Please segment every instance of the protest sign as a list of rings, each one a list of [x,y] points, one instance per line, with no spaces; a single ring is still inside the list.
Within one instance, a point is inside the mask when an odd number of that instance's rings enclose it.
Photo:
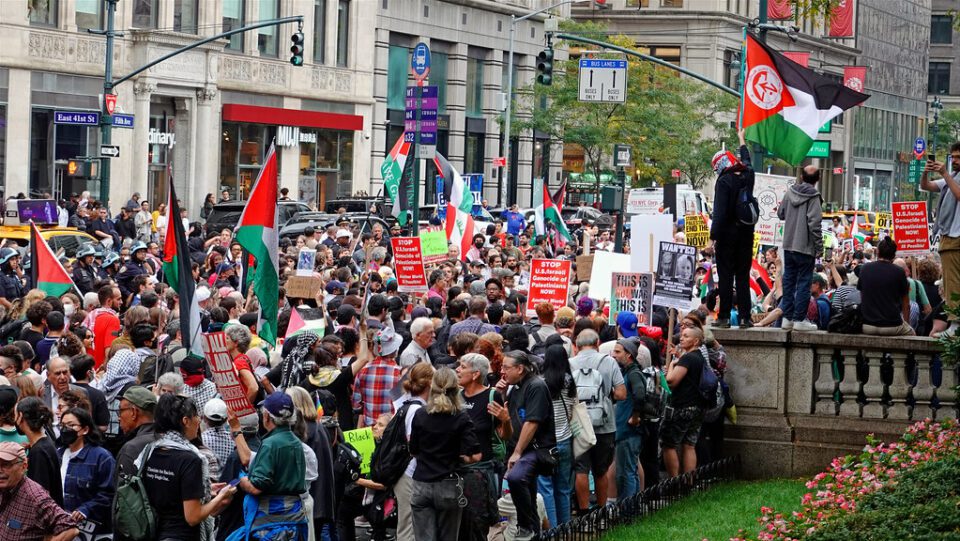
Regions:
[[[894,227],[893,221],[893,217],[891,213],[884,212],[880,212],[876,214],[874,226],[874,233],[878,235],[881,230],[891,231]]]
[[[699,249],[706,247],[709,242],[709,230],[704,216],[699,214],[689,214],[684,217],[684,231],[686,243]]]
[[[631,255],[601,251],[594,254],[594,261],[589,284],[589,297],[596,300],[609,300],[612,273],[616,271],[622,272],[630,269]]]
[[[892,202],[892,219],[894,240],[897,244],[897,251],[899,255],[926,255],[930,253],[930,243],[926,201],[917,202]]]
[[[296,276],[312,276],[315,268],[316,250],[308,248],[301,248],[298,255],[296,271]]]
[[[577,280],[581,282],[590,282],[594,260],[594,255],[583,255],[576,257],[576,272]]]
[[[759,253],[761,236],[760,234],[755,232],[754,235],[753,242],[752,253],[754,256]]]
[[[362,459],[360,470],[362,474],[369,474],[371,458],[375,448],[375,443],[371,427],[357,429],[343,432],[344,441],[354,447],[360,455]]]
[[[445,231],[441,229],[422,231],[419,234],[423,257],[424,264],[433,264],[447,259],[449,254],[448,245]]]
[[[660,215],[636,215],[631,218],[630,225],[631,237],[630,246],[629,267],[619,266],[614,268],[621,270],[629,270],[633,272],[655,272],[659,254],[659,243],[673,241],[673,223],[672,216],[668,214]],[[601,284],[602,292],[596,293],[606,298],[609,281],[609,272]],[[601,298],[592,294],[592,298]]]
[[[668,242],[661,242],[659,264],[655,283],[654,304],[671,308],[686,310],[691,307],[696,266],[695,261],[696,249],[692,246]]]
[[[779,246],[782,242],[782,236],[783,222],[777,217],[777,210],[787,191],[797,180],[792,177],[756,173],[755,180],[754,195],[758,201],[759,211],[759,216],[755,231],[760,234],[760,244]]]
[[[570,279],[571,265],[570,260],[540,259],[532,259],[531,264],[531,270],[529,292],[526,312],[529,317],[536,314],[535,307],[543,302],[551,303],[556,310],[566,305]]]
[[[203,334],[203,349],[210,367],[217,389],[228,408],[240,418],[250,415],[257,415],[241,384],[231,356],[228,352],[225,341],[225,333],[221,332]]]
[[[610,325],[615,324],[617,312],[631,312],[637,315],[639,325],[648,325],[652,320],[654,277],[652,273],[612,273],[611,304],[609,315]]]
[[[394,256],[394,271],[398,284],[398,291],[403,292],[426,292],[429,288],[427,283],[421,246],[421,239],[417,237],[395,237],[391,239]]]
[[[284,285],[287,298],[306,299],[314,299],[322,287],[322,281],[320,277],[316,276],[290,276]]]

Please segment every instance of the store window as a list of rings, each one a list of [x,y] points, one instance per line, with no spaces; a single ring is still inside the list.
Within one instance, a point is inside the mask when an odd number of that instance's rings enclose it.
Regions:
[[[467,62],[466,93],[466,116],[471,117],[482,117],[482,93],[484,69],[484,65],[482,60],[470,57]]]
[[[34,25],[53,26],[57,26],[57,16],[59,5],[59,0],[28,0],[28,15],[30,23]]]
[[[951,44],[953,32],[953,15],[940,14],[942,15],[931,15],[931,44]]]
[[[277,26],[268,26],[258,29],[258,49],[261,56],[275,57],[278,55],[277,30]],[[259,9],[259,20],[264,21],[277,18],[279,11],[278,0],[260,0]]]
[[[928,76],[928,94],[948,94],[950,89],[950,80],[951,64],[947,62],[930,62]]]
[[[338,0],[337,40],[337,66],[342,67],[346,67],[348,63],[349,31],[350,5],[349,0]]]
[[[437,86],[438,113],[443,114],[447,114],[447,79],[449,58],[447,53],[439,52],[431,52],[431,66],[429,76],[429,84]]]
[[[197,20],[198,22],[198,0],[174,0],[174,31],[183,33],[194,34],[198,34]]]
[[[102,0],[76,0],[75,9],[75,21],[79,31],[84,32],[88,29],[100,29],[102,24]]]
[[[220,190],[229,190],[232,199],[246,199],[249,195],[270,145],[276,134],[276,126],[268,126],[256,124],[224,122],[222,131],[221,144]],[[278,172],[280,158],[278,152]]]
[[[328,200],[352,195],[353,143],[353,132],[332,130],[314,130],[301,128],[299,192],[298,199],[311,207],[322,208]]]
[[[244,26],[245,0],[223,0],[222,32],[238,29]],[[229,37],[229,42],[226,48],[230,50],[243,51],[243,32]]]
[[[326,0],[314,0],[314,21],[313,44],[313,58],[315,63],[319,64],[323,64],[325,59],[325,40],[326,34],[325,30],[326,22]]]
[[[158,0],[134,0],[133,5],[133,26],[136,28],[143,28],[150,29],[157,28],[158,14]]]
[[[464,152],[464,173],[471,174],[480,174],[484,172],[485,149],[485,132],[486,122],[481,119],[468,118],[466,125],[465,143]]]
[[[151,116],[149,123],[148,156],[148,193],[146,197],[154,208],[160,203],[167,200],[167,187],[170,173],[177,168],[174,163],[174,146],[176,142],[175,134],[176,130],[175,118],[172,114]]]
[[[407,85],[411,50],[404,46],[391,45],[388,54],[388,88],[387,103],[388,109],[404,110],[404,104],[405,90]]]
[[[47,193],[59,198],[64,192],[89,190],[93,192],[99,189],[99,184],[84,180],[66,187],[64,182],[69,183],[73,181],[65,176],[67,160],[96,155],[97,135],[98,131],[94,128],[72,125],[57,125],[53,123],[53,109],[34,108],[31,115],[30,144],[30,172],[29,197],[40,197]]]

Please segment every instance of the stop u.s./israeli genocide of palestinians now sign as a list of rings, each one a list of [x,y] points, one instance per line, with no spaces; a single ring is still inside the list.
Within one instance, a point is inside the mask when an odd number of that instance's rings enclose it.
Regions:
[[[571,262],[567,260],[533,259],[531,263],[529,293],[526,312],[529,317],[536,314],[536,306],[544,302],[551,303],[555,309],[559,309],[566,305],[570,280]]]
[[[930,243],[927,213],[927,206],[925,201],[917,202],[892,202],[892,211],[893,233],[897,246],[897,252],[901,255],[926,255],[930,253]]]

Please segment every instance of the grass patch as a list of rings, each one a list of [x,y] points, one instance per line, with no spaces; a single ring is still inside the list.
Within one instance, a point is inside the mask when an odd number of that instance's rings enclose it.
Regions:
[[[750,533],[757,532],[761,506],[771,507],[784,514],[800,509],[802,496],[808,491],[803,480],[778,479],[762,481],[736,481],[719,485],[704,493],[692,495],[677,503],[631,525],[616,528],[604,536],[604,540],[631,541],[655,541],[672,540],[681,541],[710,539],[714,541],[726,540],[736,535],[741,528]]]

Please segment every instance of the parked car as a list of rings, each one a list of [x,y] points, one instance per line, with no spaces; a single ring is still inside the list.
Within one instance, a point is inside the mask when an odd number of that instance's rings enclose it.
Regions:
[[[216,204],[211,211],[206,222],[206,231],[209,233],[214,231],[218,232],[224,229],[234,229],[237,225],[247,201],[229,201]],[[277,221],[279,226],[284,226],[295,213],[312,210],[305,204],[298,201],[278,201],[278,210]]]
[[[345,216],[349,218],[353,224],[361,225],[367,223],[362,231],[367,232],[371,230],[374,224],[378,224],[382,226],[384,231],[384,237],[389,239],[389,226],[383,219],[377,216],[369,216],[369,222],[367,214],[363,213],[356,213],[344,215],[332,215],[328,214],[306,215],[302,216],[303,220],[293,220],[282,227],[279,233],[280,238],[289,238],[294,240],[299,236],[303,234],[307,227],[312,227],[316,230],[322,230],[332,225],[336,224],[338,220]]]
[[[369,211],[372,205],[376,204],[378,212],[382,213],[383,206],[384,202],[383,198],[370,197],[368,198],[346,198],[330,200],[325,203],[323,211],[329,214],[337,214],[340,208],[345,208],[347,213],[365,213]]]

